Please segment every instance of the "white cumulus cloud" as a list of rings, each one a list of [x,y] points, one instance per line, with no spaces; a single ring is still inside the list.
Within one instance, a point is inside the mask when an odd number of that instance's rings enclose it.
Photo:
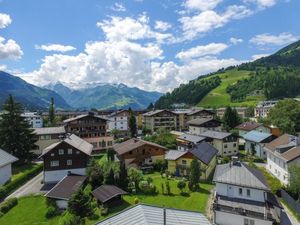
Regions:
[[[287,32],[284,32],[277,35],[274,35],[267,33],[257,35],[254,37],[250,39],[250,43],[252,43],[259,46],[279,46],[289,44],[289,43],[297,41],[299,38],[299,37]]]
[[[4,40],[6,39],[0,36],[0,59],[19,59],[23,55],[23,51],[22,51],[20,46],[14,40],[10,39],[6,41]]]
[[[155,21],[155,29],[163,31],[165,31],[171,28],[171,24],[170,24],[167,22],[162,21],[158,20],[159,21]]]
[[[237,38],[231,37],[229,40],[231,44],[235,45],[243,42],[243,39],[239,38]]]
[[[207,45],[201,45],[188,49],[189,50],[179,52],[176,56],[176,58],[178,58],[182,60],[187,60],[193,58],[195,58],[208,55],[215,55],[219,54],[227,48],[229,46],[223,43],[211,43]]]
[[[261,58],[269,56],[271,54],[254,54],[256,55],[252,55],[251,59],[252,57],[252,60],[256,60]]]
[[[8,26],[12,21],[9,15],[8,14],[0,13],[0,29],[2,29]]]
[[[113,11],[122,12],[126,11],[126,8],[120,3],[115,3],[111,8]]]
[[[209,10],[211,10],[215,8],[218,4],[222,2],[222,0],[187,0],[184,4],[187,9],[196,10],[204,11]]]
[[[54,44],[46,44],[42,45],[35,45],[35,48],[39,50],[49,51],[62,52],[66,52],[76,50],[76,48],[72,46],[68,45]]]
[[[256,4],[259,9],[262,9],[273,6],[277,3],[277,0],[244,0],[245,3],[251,3]]]

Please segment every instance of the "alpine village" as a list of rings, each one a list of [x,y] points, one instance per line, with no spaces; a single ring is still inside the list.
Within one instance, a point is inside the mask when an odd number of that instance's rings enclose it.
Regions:
[[[0,225],[239,225],[300,225],[300,41],[295,40],[272,54],[254,59],[215,69],[165,91],[145,91],[144,86],[136,88],[126,84],[91,84],[75,89],[59,81],[38,87],[19,76],[20,72],[0,67]],[[0,36],[0,61],[9,50],[7,46],[12,40],[5,41]],[[0,13],[0,30],[12,23],[9,15]],[[96,23],[109,38],[111,25],[108,21]],[[187,0],[183,7],[188,7],[188,2],[207,4],[220,1]],[[115,3],[113,11],[126,12],[122,4]],[[134,21],[147,26],[147,14]],[[157,37],[158,33],[148,26],[148,35]],[[78,71],[74,69],[72,74],[75,81]],[[155,24],[163,31],[163,22]],[[122,17],[114,17],[115,23],[120,22]],[[186,51],[184,57],[195,52]],[[248,4],[255,1],[240,1]],[[143,4],[142,0],[133,4]],[[120,36],[128,34],[120,32]]]

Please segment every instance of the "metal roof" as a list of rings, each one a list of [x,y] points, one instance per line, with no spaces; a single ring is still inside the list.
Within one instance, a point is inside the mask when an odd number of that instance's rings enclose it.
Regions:
[[[54,143],[43,150],[43,152],[41,156],[39,157],[41,157],[50,151],[63,142],[64,142],[70,145],[88,155],[92,155],[91,154],[93,147],[93,145],[92,145],[86,141],[82,139],[74,134],[73,134],[69,136],[65,138],[65,139],[58,142]]]
[[[268,133],[261,132],[253,130],[249,132],[242,137],[246,140],[247,140],[259,143],[264,141],[266,139],[272,136],[272,134]]]
[[[187,134],[185,133],[181,135],[177,138],[183,140],[184,140],[195,143],[198,143],[206,139],[204,137],[190,134]]]
[[[210,144],[209,144],[206,142],[201,142],[201,143],[196,145],[193,149],[189,150],[195,157],[207,165],[210,163],[213,158],[213,157],[217,155],[218,151],[215,147]]]
[[[112,225],[110,224],[119,225],[164,225],[164,211],[165,213],[165,217],[166,225],[211,225],[207,218],[202,214],[198,212],[181,210],[166,208],[159,207],[141,204],[134,206],[123,211],[107,219],[96,224],[97,225]]]
[[[265,190],[269,191],[269,188],[267,182],[262,173],[260,170],[252,168],[244,163],[239,162],[233,163],[232,162],[227,164],[217,165],[214,176],[213,181],[217,183],[222,183],[229,184],[246,187]]]
[[[201,132],[200,136],[207,137],[215,139],[223,139],[233,134],[231,133],[226,132],[214,131],[207,131],[202,133]]]
[[[36,135],[40,135],[55,134],[64,134],[66,132],[64,127],[62,126],[60,127],[50,127],[36,128],[35,127],[34,132]]]
[[[168,160],[176,160],[188,152],[188,151],[171,150],[170,150],[165,156],[165,159]]]
[[[0,167],[2,167],[17,161],[19,159],[17,158],[16,157],[1,149],[0,150]]]
[[[104,203],[115,197],[122,195],[127,194],[127,192],[123,190],[116,186],[112,185],[102,185],[96,189],[92,191],[92,195],[98,200],[103,203]]]
[[[44,195],[49,198],[50,198],[66,200],[70,200],[69,199],[73,193],[75,193],[83,184],[86,179],[86,176],[74,175],[67,175],[59,182],[48,192]]]

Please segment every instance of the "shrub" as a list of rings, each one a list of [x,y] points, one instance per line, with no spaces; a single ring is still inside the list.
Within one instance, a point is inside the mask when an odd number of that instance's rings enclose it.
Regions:
[[[171,193],[171,189],[169,181],[167,179],[166,184],[166,189],[167,195],[170,195]]]
[[[156,161],[153,166],[154,166],[154,170],[159,172],[164,171],[167,169],[167,160],[156,160]]]
[[[59,211],[56,207],[52,206],[50,206],[49,208],[48,206],[45,216],[47,218],[51,218],[55,216],[59,215]]]
[[[149,183],[146,181],[141,181],[139,184],[139,188],[143,193],[148,194],[155,194],[156,192],[156,187],[153,183]]]
[[[18,199],[16,198],[11,198],[9,199],[4,202],[0,204],[0,213],[1,211],[4,215],[6,213],[12,208],[18,204]]]
[[[80,217],[70,213],[67,210],[66,212],[62,218],[60,219],[59,224],[60,225],[84,225],[85,223],[85,222],[84,218],[80,218]]]
[[[179,182],[178,180],[177,187],[179,190],[180,188],[180,192],[183,193],[183,189],[186,187],[186,183],[184,181],[180,180]]]
[[[2,199],[6,197],[6,188],[4,186],[0,185],[0,199]]]
[[[4,214],[5,213],[0,212],[0,219]]]
[[[134,199],[134,204],[138,204],[139,203],[139,199],[137,198]]]

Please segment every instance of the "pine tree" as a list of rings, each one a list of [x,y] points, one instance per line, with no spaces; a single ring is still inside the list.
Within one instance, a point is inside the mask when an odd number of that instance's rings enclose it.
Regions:
[[[119,185],[122,189],[127,190],[128,188],[128,176],[126,168],[125,163],[122,163],[121,161],[120,166],[120,171],[118,181],[118,187]]]
[[[191,163],[190,170],[189,181],[189,185],[191,189],[195,189],[199,187],[200,177],[201,176],[200,163],[197,161],[199,160],[193,159]]]
[[[130,135],[132,137],[136,137],[137,131],[136,117],[135,116],[132,110],[131,109],[130,107],[129,110],[128,109],[130,115],[129,119],[129,123]]]
[[[55,113],[54,100],[52,96],[51,101],[49,108],[49,122],[51,126],[54,126],[55,124]]]
[[[153,110],[154,108],[154,106],[152,102],[148,105],[147,110]]]
[[[223,117],[223,126],[225,130],[229,131],[235,127],[240,124],[241,120],[236,110],[237,109],[232,109],[229,105],[226,109],[226,110]]]
[[[79,189],[78,191],[73,194],[69,200],[68,205],[68,211],[73,214],[82,218],[93,215],[93,209],[91,203],[91,199],[89,195],[85,193],[84,192],[82,189]]]
[[[111,167],[110,171],[105,180],[105,183],[109,185],[114,185],[115,183],[115,178],[114,173],[112,168]]]
[[[33,129],[30,129],[30,125],[21,115],[22,111],[23,113],[22,105],[14,100],[14,98],[10,95],[3,105],[3,109],[4,113],[1,115],[0,126],[0,147],[11,154],[19,158],[19,162],[22,163],[30,159],[31,153],[30,155],[30,150],[32,150],[35,142],[34,138]]]

